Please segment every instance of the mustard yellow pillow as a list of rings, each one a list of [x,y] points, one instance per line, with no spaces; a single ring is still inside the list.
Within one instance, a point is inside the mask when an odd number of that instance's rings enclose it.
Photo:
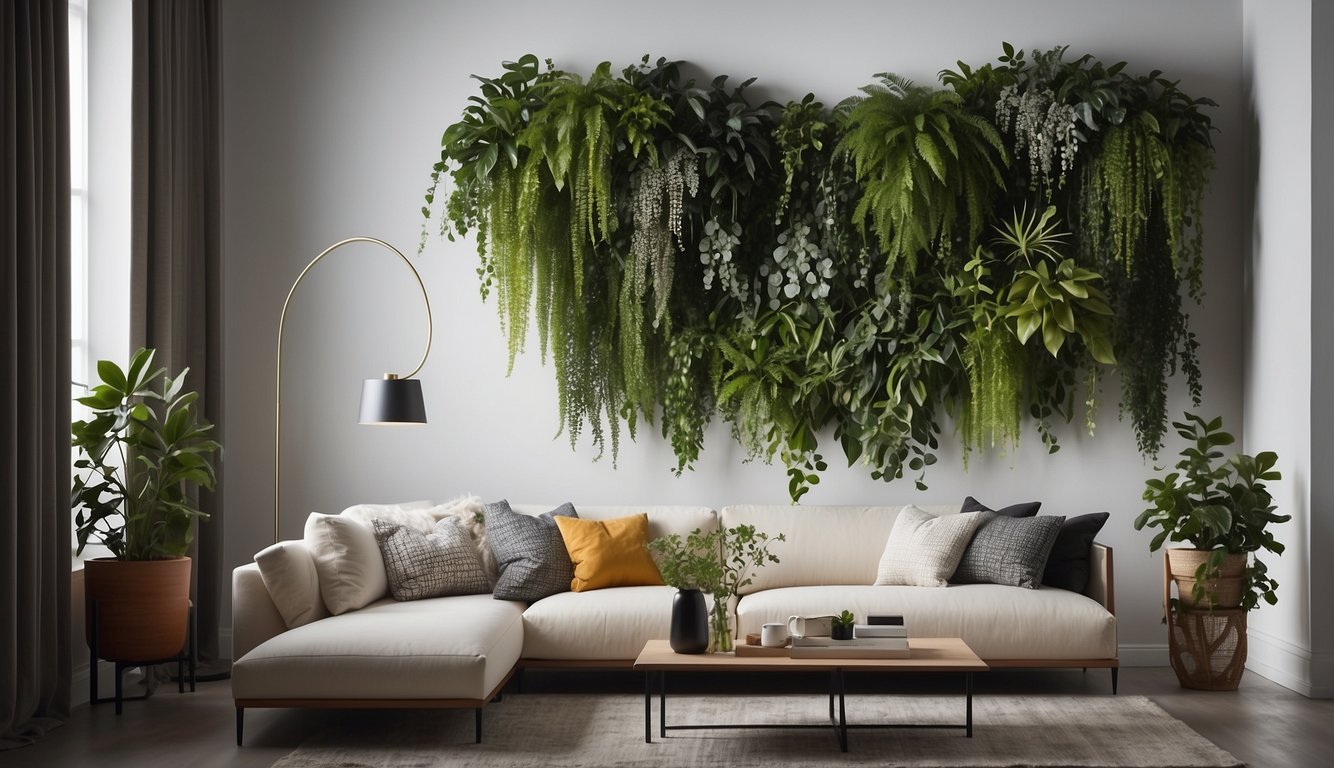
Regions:
[[[604,520],[581,519],[570,517],[556,517],[555,519],[574,567],[574,577],[571,582],[571,590],[577,592],[621,586],[663,585],[662,577],[645,546],[648,540],[648,523],[646,513],[627,517]]]

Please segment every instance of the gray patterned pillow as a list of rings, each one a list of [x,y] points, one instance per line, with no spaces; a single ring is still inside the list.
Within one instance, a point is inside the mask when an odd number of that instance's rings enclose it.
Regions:
[[[492,592],[496,599],[533,602],[554,594],[569,591],[574,574],[572,562],[554,518],[558,516],[578,517],[572,504],[566,503],[556,509],[538,516],[530,516],[514,512],[505,500],[485,505],[485,522],[488,540],[499,569],[499,575]]]
[[[901,585],[935,587],[946,586],[975,530],[979,513],[961,513],[937,517],[910,504],[901,510],[896,518],[877,569],[876,585]]]
[[[1039,586],[1046,562],[1064,520],[1063,516],[1049,516],[1022,518],[1013,518],[990,512],[981,512],[982,517],[972,540],[965,551],[951,580],[954,583],[990,583],[1034,589]]]
[[[439,521],[428,534],[403,524],[374,519],[372,523],[376,539],[383,557],[391,595],[399,602],[442,596],[486,593],[491,589],[482,562],[469,532],[462,527],[457,518],[449,517]]]

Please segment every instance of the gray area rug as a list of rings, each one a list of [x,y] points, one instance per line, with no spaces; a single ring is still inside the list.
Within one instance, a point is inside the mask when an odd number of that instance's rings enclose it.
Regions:
[[[1142,696],[976,696],[974,739],[965,738],[962,730],[923,729],[855,730],[850,733],[850,753],[840,753],[833,730],[695,730],[670,732],[665,740],[658,738],[656,698],[654,702],[654,743],[645,744],[643,697],[631,695],[568,695],[529,694],[509,696],[484,710],[484,743],[474,745],[472,710],[341,712],[339,722],[277,762],[274,768],[427,768],[435,766],[680,766],[709,764],[727,766],[837,766],[856,765],[976,768],[1032,766],[1163,767],[1225,768],[1242,764]],[[827,723],[827,700],[819,695],[739,696],[685,695],[668,700],[668,724],[711,723]],[[962,696],[848,696],[848,723],[963,723]]]

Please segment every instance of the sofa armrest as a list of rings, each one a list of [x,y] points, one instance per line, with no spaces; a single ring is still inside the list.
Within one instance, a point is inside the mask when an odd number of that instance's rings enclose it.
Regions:
[[[1115,615],[1113,556],[1112,547],[1096,542],[1091,545],[1090,558],[1090,570],[1089,579],[1085,594],[1101,604],[1111,613]]]
[[[257,564],[250,563],[234,569],[232,583],[232,659],[237,660],[265,641],[288,630],[286,625],[263,582]]]

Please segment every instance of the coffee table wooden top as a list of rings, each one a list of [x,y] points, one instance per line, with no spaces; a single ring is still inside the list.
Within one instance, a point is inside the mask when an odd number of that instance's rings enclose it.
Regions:
[[[634,663],[634,669],[640,671],[717,671],[721,670],[798,671],[826,670],[836,668],[870,671],[890,671],[975,672],[987,671],[989,667],[960,638],[913,638],[909,640],[911,657],[886,659],[824,658],[794,658],[778,656],[737,656],[733,653],[676,654],[666,639],[649,640]]]

